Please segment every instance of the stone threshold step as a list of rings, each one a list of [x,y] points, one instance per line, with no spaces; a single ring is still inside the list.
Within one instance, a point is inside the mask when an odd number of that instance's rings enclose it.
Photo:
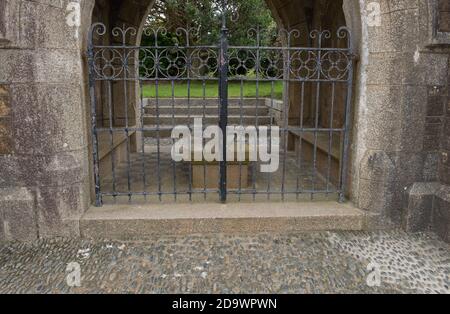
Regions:
[[[230,233],[234,234],[264,232],[298,232],[344,230],[361,230],[365,228],[367,216],[364,211],[358,209],[349,203],[342,204],[330,201],[311,202],[235,203],[225,204],[215,203],[169,204],[169,203],[146,205],[105,205],[99,208],[91,207],[83,216],[80,221],[80,232],[83,237],[92,238],[106,238],[119,239],[140,238],[157,235],[182,235],[208,233]]]

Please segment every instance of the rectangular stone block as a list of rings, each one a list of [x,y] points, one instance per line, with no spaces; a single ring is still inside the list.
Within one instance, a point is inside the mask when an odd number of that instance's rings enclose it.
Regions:
[[[445,106],[447,98],[446,96],[428,96],[427,112],[427,116],[441,116],[444,114],[445,110]]]
[[[25,188],[7,188],[3,189],[0,189],[0,207],[3,211],[4,225],[4,231],[6,240],[31,241],[36,240],[38,236],[37,222],[35,212],[35,202],[33,193],[29,190]]]
[[[435,183],[415,183],[407,192],[407,204],[403,219],[403,225],[406,231],[411,232],[416,232],[429,230],[431,226],[434,196],[439,185]]]
[[[441,145],[442,149],[446,150],[450,150],[450,117],[446,117],[444,120],[443,132],[442,134],[441,141]]]
[[[17,30],[20,24],[19,18],[19,9],[21,2],[13,0],[2,0],[0,3],[0,46],[14,46],[18,44],[18,34]]]
[[[435,199],[435,204],[433,212],[433,231],[437,233],[443,240],[450,243],[450,186],[442,186],[439,190]]]
[[[76,84],[18,84],[11,85],[11,99],[12,115],[14,118],[12,122],[12,134],[14,139],[16,139],[16,152],[24,154],[52,155],[62,151],[71,151],[83,149],[87,146],[85,138],[86,122],[80,86]]]
[[[87,207],[84,201],[85,197],[83,194],[85,191],[83,184],[76,184],[72,185],[56,187],[40,187],[37,194],[37,204],[38,220],[40,235],[42,237],[64,236],[68,237],[79,236],[78,222]]]
[[[396,223],[400,223],[402,209],[404,206],[404,188],[401,184],[393,182],[379,182],[361,179],[359,183],[358,200],[358,208],[366,210],[372,213],[379,214],[386,218],[391,219]]]

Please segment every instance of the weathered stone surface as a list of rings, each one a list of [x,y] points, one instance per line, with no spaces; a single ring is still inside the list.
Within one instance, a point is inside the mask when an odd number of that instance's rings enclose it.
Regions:
[[[434,196],[439,186],[439,183],[415,183],[406,191],[407,195],[408,201],[403,220],[403,223],[405,230],[412,232],[424,231],[430,229],[431,225],[432,217]]]
[[[74,184],[65,186],[51,187],[41,187],[37,193],[37,206],[39,230],[41,237],[61,236],[79,236],[79,229],[78,222],[86,207],[83,197],[84,193],[83,189],[84,183]]]
[[[11,100],[13,115],[13,137],[17,139],[15,147],[16,151],[25,154],[51,155],[59,152],[79,150],[85,148],[87,145],[85,138],[85,128],[84,113],[82,109],[81,102],[80,85],[67,84],[33,84],[25,85],[21,84],[11,86]]]
[[[0,82],[5,81],[11,83],[34,83],[38,82],[57,83],[79,83],[81,79],[80,72],[81,74],[80,52],[75,50],[53,49],[40,48],[33,50],[2,49],[0,52]]]
[[[399,216],[403,207],[403,193],[404,188],[401,184],[393,182],[373,181],[372,180],[360,179],[358,193],[359,191],[357,207],[359,208],[384,215],[388,219],[394,218],[398,223]]]
[[[445,241],[450,243],[450,186],[446,185],[442,185],[437,191],[434,204],[432,222],[433,226],[433,230]]]
[[[32,192],[25,188],[4,188],[0,190],[0,208],[3,212],[4,228],[5,238],[8,240],[31,241],[38,238],[38,231],[36,221],[37,223],[35,212],[35,198]]]

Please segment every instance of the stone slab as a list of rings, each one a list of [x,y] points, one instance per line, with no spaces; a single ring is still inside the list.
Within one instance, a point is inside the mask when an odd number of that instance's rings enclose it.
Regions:
[[[349,204],[341,204],[334,202],[284,203],[257,203],[225,204],[211,203],[189,204],[164,204],[140,206],[130,206],[110,205],[99,208],[91,207],[80,220],[80,233],[84,237],[130,238],[169,234],[178,235],[204,233],[243,233],[266,232],[295,232],[337,230],[362,230],[366,220],[365,213]]]

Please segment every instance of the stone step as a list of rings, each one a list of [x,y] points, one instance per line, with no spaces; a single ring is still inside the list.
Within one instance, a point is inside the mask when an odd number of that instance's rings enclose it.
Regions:
[[[171,115],[173,112],[177,114],[192,115],[203,115],[204,112],[207,115],[218,115],[219,110],[219,106],[210,106],[196,105],[192,106],[184,105],[173,107],[171,105],[167,106],[158,106],[158,111],[156,106],[148,106],[144,108],[144,113],[150,115],[157,115],[157,110],[160,115]],[[259,107],[245,106],[228,106],[228,113],[231,115],[238,115],[257,116],[255,115],[261,116],[270,115],[269,108],[264,105]],[[272,112],[272,115],[275,115],[275,112]]]
[[[186,203],[163,203],[135,205],[131,206],[126,204],[106,205],[102,207],[92,207],[83,216],[80,221],[80,232],[83,237],[92,238],[129,239],[135,238],[139,239],[155,235],[181,235],[215,233],[252,234],[259,232],[269,232],[284,233],[317,231],[356,230],[362,230],[366,227],[367,215],[349,203],[340,203],[332,201],[302,202],[266,202],[232,203],[223,204],[210,202]]]
[[[146,125],[145,128],[150,128],[153,130],[144,130],[143,132],[143,136],[145,137],[156,138],[159,136],[161,139],[166,138],[170,138],[173,127],[173,125],[159,125],[159,133],[158,135],[158,131],[156,131],[157,125]],[[247,126],[244,123],[244,127]]]
[[[219,119],[218,115],[208,115],[204,117],[201,115],[196,116],[192,115],[189,120],[187,115],[177,115],[179,114],[173,116],[171,115],[160,115],[159,118],[153,115],[144,115],[144,125],[170,125],[172,126],[177,125],[181,125],[192,124],[195,118],[203,118],[203,124],[206,125],[218,124]],[[240,125],[242,120],[242,125],[256,125],[256,116],[248,116],[232,115],[228,115],[228,125]],[[258,125],[270,125],[271,119],[269,116],[258,116]]]
[[[174,105],[176,107],[187,106],[188,104],[191,106],[208,106],[217,107],[219,104],[219,98],[193,98],[189,99],[185,98],[160,98],[156,100],[155,98],[145,98],[143,101],[144,106],[156,107],[156,103],[159,106],[170,106]],[[263,98],[255,99],[257,98],[245,98],[241,99],[237,98],[229,98],[228,101],[228,105],[231,106],[256,107],[258,104],[258,107],[262,107],[266,105],[269,105],[274,102],[279,102],[278,100],[274,100]]]

